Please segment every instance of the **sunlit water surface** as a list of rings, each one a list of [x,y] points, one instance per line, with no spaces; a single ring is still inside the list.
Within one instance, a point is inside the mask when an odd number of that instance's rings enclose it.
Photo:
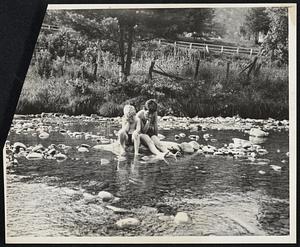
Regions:
[[[269,159],[270,163],[220,156],[210,156],[201,154],[185,155],[176,160],[168,158],[169,163],[164,162],[148,163],[129,154],[126,161],[118,162],[116,155],[109,152],[90,149],[89,153],[79,153],[75,147],[84,143],[93,146],[97,144],[94,140],[76,139],[52,131],[48,139],[42,140],[29,134],[18,134],[10,132],[8,139],[11,143],[22,142],[27,146],[41,144],[46,148],[51,144],[65,144],[73,147],[68,154],[68,159],[61,163],[51,160],[28,161],[24,157],[18,159],[19,164],[7,169],[7,218],[8,236],[116,236],[189,235],[219,235],[223,236],[242,235],[289,235],[289,164],[287,155],[288,149],[288,132],[271,132],[269,138],[262,145],[270,153],[258,158]],[[105,209],[100,201],[91,199],[88,195],[97,195],[102,189],[121,199],[114,206],[132,210],[128,215],[120,215]],[[95,122],[85,124],[79,121],[67,127],[72,131],[80,131],[96,133],[112,138],[113,130],[119,127]],[[200,138],[199,143],[220,147],[231,142],[233,137],[247,139],[249,136],[240,131],[220,130],[208,130],[218,142],[211,143]],[[142,221],[142,226],[136,229],[120,230],[114,226],[115,221],[128,216],[137,217]],[[192,224],[177,227],[173,222],[174,216],[179,211],[189,212],[192,218]],[[189,131],[174,130],[162,130],[161,134],[166,136],[165,140],[174,141],[174,135],[183,132],[189,135]],[[277,165],[283,168],[279,171],[273,170],[270,165]],[[109,164],[101,165],[101,159],[109,159]],[[189,141],[187,137],[178,142]],[[199,131],[200,137],[204,133]]]

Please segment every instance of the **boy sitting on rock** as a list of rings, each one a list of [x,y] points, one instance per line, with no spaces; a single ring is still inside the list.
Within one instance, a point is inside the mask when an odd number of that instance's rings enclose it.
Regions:
[[[136,111],[133,105],[125,105],[123,111],[124,111],[124,115],[122,121],[122,127],[118,133],[118,140],[120,144],[121,148],[121,155],[124,155],[126,152],[126,146],[134,146],[134,154],[137,155],[139,154],[140,137],[139,134],[141,131],[141,120],[136,115]]]

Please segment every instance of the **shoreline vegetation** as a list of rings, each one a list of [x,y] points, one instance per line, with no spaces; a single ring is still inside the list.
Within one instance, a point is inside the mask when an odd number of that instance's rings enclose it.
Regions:
[[[75,115],[86,114],[97,114],[107,117],[121,116],[123,105],[129,103],[140,109],[145,101],[150,98],[156,98],[159,104],[159,114],[191,117],[230,116],[239,115],[244,118],[265,118],[288,119],[288,73],[287,68],[277,67],[262,63],[260,71],[255,74],[239,73],[250,60],[236,56],[229,60],[222,59],[218,56],[211,56],[199,61],[198,76],[194,79],[196,60],[193,55],[185,51],[179,51],[176,56],[172,55],[170,47],[163,47],[156,59],[156,67],[161,71],[184,78],[184,80],[179,80],[155,74],[150,80],[148,73],[154,52],[143,52],[141,57],[133,61],[131,74],[126,81],[119,81],[117,61],[113,60],[109,53],[103,53],[101,65],[99,74],[93,75],[94,67],[75,60],[66,63],[61,59],[47,61],[47,56],[40,61],[33,59],[26,78],[16,111],[17,114],[35,114],[45,112],[58,112]],[[227,60],[229,64],[229,72],[226,76]]]
[[[141,109],[145,101],[151,98],[157,99],[160,116],[171,115],[181,117],[230,117],[238,115],[243,118],[269,119],[267,118],[288,119],[289,111],[289,88],[286,42],[284,38],[287,25],[282,26],[282,40],[270,40],[279,27],[276,21],[287,19],[286,9],[267,10],[271,22],[265,44],[260,47],[262,52],[270,50],[272,55],[246,56],[239,53],[239,46],[243,43],[235,42],[238,48],[235,54],[227,55],[224,47],[224,53],[218,53],[208,49],[199,49],[177,45],[163,45],[154,38],[149,38],[145,30],[157,35],[166,36],[173,34],[163,32],[159,33],[154,32],[157,28],[156,18],[163,18],[160,14],[153,11],[144,12],[124,10],[111,12],[49,11],[45,18],[45,23],[56,25],[54,30],[49,29],[41,30],[16,110],[16,114],[36,114],[44,112],[58,112],[70,115],[95,114],[106,117],[122,116],[122,109],[125,104],[133,104],[137,110]],[[171,15],[163,21],[170,21],[179,28],[172,39],[175,42],[186,27],[178,18],[178,14],[164,10]],[[213,10],[200,10],[192,13],[198,18],[197,23],[209,23]],[[187,18],[191,13],[186,10]],[[272,47],[265,46],[275,43]]]

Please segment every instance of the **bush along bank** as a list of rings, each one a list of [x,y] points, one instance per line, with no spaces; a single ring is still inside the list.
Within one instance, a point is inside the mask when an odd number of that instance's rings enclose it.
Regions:
[[[186,79],[180,80],[152,73],[154,78],[149,79],[148,73],[151,62],[151,56],[145,56],[132,62],[132,73],[126,80],[120,81],[118,75],[118,67],[116,61],[107,58],[103,60],[101,70],[98,75],[94,75],[92,71],[82,69],[83,65],[79,61],[67,62],[64,66],[63,72],[56,70],[54,65],[49,65],[42,67],[33,62],[29,69],[15,113],[24,114],[47,112],[58,112],[75,115],[84,114],[97,114],[108,117],[121,116],[124,104],[132,104],[139,110],[147,99],[154,98],[160,103],[160,115],[172,114],[178,116],[199,117],[216,116],[230,116],[239,115],[244,118],[265,118],[288,119],[288,77],[287,69],[264,64],[258,73],[249,76],[245,73],[240,73],[245,62],[250,62],[233,58],[230,62],[230,67],[227,73],[227,61],[219,57],[209,57],[204,60],[200,60],[199,72],[195,78],[195,59],[191,56],[166,54],[161,56],[156,60],[155,69]]]

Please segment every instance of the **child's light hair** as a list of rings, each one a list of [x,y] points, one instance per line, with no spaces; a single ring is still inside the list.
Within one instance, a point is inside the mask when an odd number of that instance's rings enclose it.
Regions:
[[[123,110],[124,112],[124,116],[127,118],[134,117],[136,115],[136,111],[134,106],[130,105],[125,105]]]

